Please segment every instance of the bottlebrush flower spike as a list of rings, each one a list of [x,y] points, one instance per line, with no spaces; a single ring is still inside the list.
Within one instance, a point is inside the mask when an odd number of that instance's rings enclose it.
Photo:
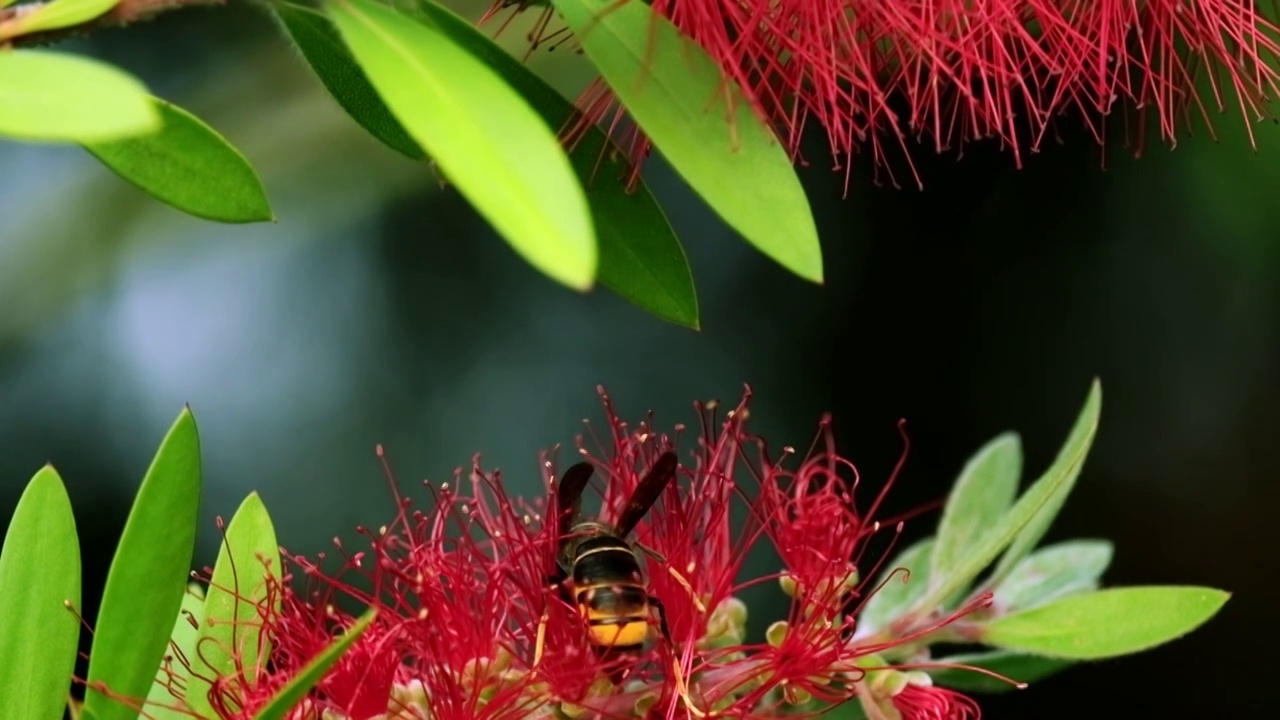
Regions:
[[[1136,151],[1142,152],[1148,117],[1153,116],[1162,140],[1175,146],[1180,127],[1198,115],[1212,131],[1210,111],[1238,110],[1246,124],[1271,117],[1268,105],[1280,95],[1280,29],[1260,13],[1257,0],[924,0],[653,0],[652,7],[707,51],[728,78],[738,82],[761,117],[772,123],[797,159],[804,127],[815,122],[826,134],[835,168],[847,171],[853,154],[869,153],[878,169],[887,167],[891,151],[906,154],[919,142],[937,151],[962,150],[964,143],[993,138],[1011,151],[1018,167],[1026,150],[1037,151],[1060,116],[1085,125],[1100,143],[1106,142],[1106,120],[1117,107],[1136,110]],[[531,43],[562,43],[566,30],[550,22],[549,8],[543,7]],[[598,122],[608,116],[610,104],[597,86],[584,95],[585,121]],[[498,0],[485,19],[513,6],[517,12],[533,6],[532,0]],[[649,144],[633,137],[627,142],[634,163],[643,159]]]
[[[448,483],[426,484],[432,502],[419,510],[392,485],[398,512],[387,527],[359,529],[366,546],[354,553],[338,540],[336,558],[288,556],[290,571],[279,612],[263,612],[272,654],[252,684],[228,679],[215,685],[217,720],[248,720],[344,629],[353,625],[356,606],[378,608],[375,621],[291,714],[291,720],[514,720],[518,718],[738,718],[752,720],[811,713],[815,702],[838,703],[869,693],[868,672],[905,674],[884,665],[877,654],[917,639],[981,605],[970,603],[957,611],[931,613],[902,636],[855,639],[853,610],[869,591],[858,572],[880,497],[862,514],[852,500],[858,477],[851,463],[836,452],[829,418],[822,419],[818,440],[793,470],[789,447],[775,461],[763,440],[747,432],[751,389],[722,419],[716,403],[698,404],[702,428],[693,436],[679,424],[671,435],[656,431],[651,417],[632,427],[621,420],[601,388],[609,435],[578,439],[578,454],[590,461],[604,486],[598,519],[612,525],[644,475],[670,450],[685,461],[631,536],[649,593],[657,600],[648,647],[626,656],[594,646],[575,598],[550,585],[560,544],[556,463],[544,454],[541,467],[546,495],[527,502],[507,496],[500,473],[481,470],[478,457]],[[771,626],[763,642],[747,642],[745,589],[780,582],[791,600],[787,619]],[[954,693],[913,691],[894,706],[907,718],[964,717],[908,713],[946,700],[961,708],[973,705]],[[783,572],[745,574],[744,559],[761,542],[770,542],[783,562]],[[588,497],[583,518],[597,516]],[[663,637],[659,617],[665,617],[670,635]]]

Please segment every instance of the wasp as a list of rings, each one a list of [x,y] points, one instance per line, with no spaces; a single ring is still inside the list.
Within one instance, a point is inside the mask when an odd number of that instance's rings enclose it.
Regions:
[[[675,452],[667,452],[660,456],[640,482],[612,526],[580,518],[582,494],[593,473],[593,466],[587,462],[578,463],[567,469],[560,479],[555,500],[559,539],[554,575],[548,579],[577,610],[586,623],[589,642],[600,652],[607,655],[638,653],[649,638],[651,613],[656,614],[663,638],[670,643],[670,635],[662,602],[649,593],[635,545],[625,539],[651,507],[676,474],[678,462]],[[547,616],[545,612],[538,629],[534,660],[535,667],[543,652]],[[652,550],[644,551],[661,560]]]

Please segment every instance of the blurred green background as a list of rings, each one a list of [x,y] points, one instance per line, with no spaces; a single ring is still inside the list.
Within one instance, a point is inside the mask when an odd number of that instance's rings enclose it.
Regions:
[[[700,295],[704,331],[697,334],[658,322],[601,289],[579,297],[526,266],[453,191],[442,191],[430,171],[383,148],[346,118],[263,13],[239,3],[228,8],[195,9],[65,46],[112,60],[144,78],[156,93],[198,113],[243,150],[263,177],[280,222],[262,226],[223,226],[184,217],[117,179],[78,148],[0,142],[0,520],[5,523],[25,482],[45,460],[58,465],[75,503],[84,555],[88,619],[137,482],[181,404],[191,403],[202,431],[206,481],[198,563],[213,562],[216,515],[229,516],[246,492],[260,490],[290,551],[315,552],[360,524],[379,525],[394,511],[372,449],[383,442],[402,482],[446,478],[478,450],[520,490],[534,488],[536,451],[573,440],[583,417],[601,418],[594,385],[604,383],[631,419],[653,409],[661,425],[694,421],[694,399],[736,399],[744,381],[756,388],[755,427],[777,444],[808,444],[822,411],[834,412],[839,439],[871,490],[899,457],[898,418],[906,418],[913,448],[889,512],[942,497],[968,454],[1002,429],[1022,432],[1031,475],[1049,463],[1096,374],[1106,391],[1101,431],[1082,481],[1049,537],[1110,537],[1119,547],[1108,583],[1214,584],[1237,593],[1218,619],[1186,639],[1149,654],[1079,668],[984,705],[989,718],[1118,717],[1138,709],[1156,716],[1220,717],[1272,707],[1280,693],[1264,674],[1274,637],[1280,497],[1280,126],[1257,124],[1255,154],[1236,115],[1216,117],[1217,140],[1200,127],[1172,152],[1154,144],[1140,161],[1117,144],[1105,154],[1072,122],[1020,171],[995,144],[967,146],[962,159],[916,151],[925,191],[874,187],[868,161],[857,162],[847,200],[818,143],[802,175],[818,218],[827,266],[826,287],[808,286],[762,258],[724,228],[655,155],[646,173],[688,248]],[[572,98],[592,77],[578,56],[541,52],[530,62]],[[908,541],[933,529],[931,515],[908,526]],[[483,6],[464,0],[453,5],[475,18]]]

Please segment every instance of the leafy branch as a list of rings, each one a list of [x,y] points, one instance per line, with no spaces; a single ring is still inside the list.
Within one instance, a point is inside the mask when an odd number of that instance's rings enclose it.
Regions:
[[[38,12],[55,4],[54,2],[28,4],[0,9],[0,47],[34,47],[47,46],[70,39],[83,37],[102,30],[120,28],[146,21],[166,12],[190,7],[224,5],[227,0],[120,0],[114,6],[102,13],[79,22],[51,29],[27,33],[16,33],[14,26]],[[6,32],[7,27],[13,35]]]

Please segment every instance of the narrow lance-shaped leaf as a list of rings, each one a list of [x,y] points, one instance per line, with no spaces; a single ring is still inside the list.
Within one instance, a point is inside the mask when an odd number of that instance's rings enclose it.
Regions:
[[[187,583],[196,534],[201,486],[200,446],[196,424],[189,408],[184,408],[166,434],[141,484],[112,561],[99,610],[89,664],[85,709],[94,720],[134,720],[138,713],[113,697],[143,697],[148,693],[173,631],[173,618],[180,608]],[[109,688],[111,695],[100,692],[99,687]]]
[[[568,156],[586,192],[599,243],[598,281],[620,296],[665,320],[695,329],[699,327],[698,305],[688,259],[668,220],[647,187],[642,183],[630,193],[620,179],[627,173],[622,151],[596,126],[576,137]],[[419,0],[418,7],[429,22],[506,79],[552,128],[560,128],[577,119],[577,109],[548,84],[478,30],[452,12],[429,0]]]
[[[584,189],[596,231],[598,246],[597,280],[607,288],[659,318],[694,329],[699,328],[698,305],[688,261],[672,227],[646,185],[642,181],[629,193],[621,180],[628,171],[623,152],[597,127],[593,126],[578,135],[567,154]],[[385,144],[410,158],[421,159],[423,152],[387,108],[327,17],[309,8],[279,0],[272,5],[287,32],[331,94],[360,125]],[[429,0],[417,1],[418,19],[430,24],[506,80],[553,129],[565,127],[578,116],[578,110],[555,89],[484,34],[451,11]]]
[[[997,619],[984,627],[978,640],[990,645],[1052,657],[1086,660],[1107,658],[1144,651],[1178,638],[1194,630],[1216,614],[1230,597],[1229,593],[1212,588],[1181,586],[1145,586],[1125,588],[1115,588],[1064,598],[1049,604]]]
[[[1072,487],[1096,434],[1101,405],[1101,386],[1095,379],[1085,404],[1057,459],[1045,474],[1028,488],[1009,511],[997,522],[953,569],[950,577],[933,582],[929,592],[916,604],[916,611],[928,612],[941,606],[998,556],[1034,520],[1049,503],[1065,497],[1065,492]]]
[[[194,651],[199,629],[203,626],[205,594],[203,588],[195,583],[190,583],[183,595],[181,607],[174,621],[168,649],[155,673],[155,680],[147,697],[145,709],[152,720],[191,720],[192,715],[182,698],[184,694],[182,689],[187,686],[189,674],[183,664],[184,659],[189,663],[195,656]]]
[[[87,22],[105,13],[118,4],[121,0],[54,0],[29,10],[17,16],[7,23],[0,23],[0,41],[23,35],[62,28]]]
[[[740,87],[726,79],[708,54],[647,4],[639,2],[618,3],[613,0],[552,0],[588,56],[629,112],[673,167],[729,225],[760,251],[804,279],[820,283],[823,278],[821,250],[808,201],[785,149],[748,103]]]
[[[344,44],[337,30],[326,16],[314,10],[288,2],[274,2],[271,7],[286,31],[330,94],[349,115],[369,133],[389,147],[414,160],[424,160],[425,153],[398,122],[369,81],[366,75]]]
[[[162,202],[196,217],[230,223],[270,221],[273,215],[260,180],[243,155],[214,130],[194,115],[166,101],[155,99],[154,103],[163,119],[163,127],[159,132],[135,138],[85,145],[86,149],[117,174]]]
[[[990,533],[999,530],[998,522],[1010,508],[1016,495],[1022,467],[1022,452],[1019,437],[1014,433],[1004,433],[989,442],[966,463],[950,493],[938,526],[937,541],[933,547],[930,579],[932,583],[956,582],[965,587],[982,568],[976,569],[970,577],[956,577],[958,568],[963,565],[974,548],[982,544]]]
[[[27,140],[61,142],[102,142],[145,134],[159,129],[161,120],[144,85],[123,71],[96,60],[47,51],[26,50],[19,52],[0,52],[0,125],[0,134]]]
[[[987,582],[987,586],[994,586],[1004,579],[1012,570],[1042,539],[1063,506],[1083,468],[1097,423],[1096,413],[1101,409],[1094,407],[1095,416],[1091,425],[1083,422],[1091,404],[1100,405],[1101,399],[1100,384],[1095,380],[1086,408],[1050,469],[1050,473],[1063,472],[1063,478],[1046,497],[1032,517],[1021,530],[1000,559]],[[1083,454],[1076,456],[1075,449],[1078,445],[1084,448]]]
[[[299,673],[274,695],[270,702],[261,709],[254,720],[284,720],[288,713],[305,697],[308,692],[367,629],[377,616],[377,610],[371,607],[348,629],[337,639],[306,664]]]
[[[194,671],[188,681],[186,702],[194,712],[215,716],[208,697],[211,687],[208,678],[239,676],[249,687],[255,683],[262,664],[270,654],[270,641],[262,632],[262,617],[277,612],[280,596],[279,592],[269,592],[269,582],[278,583],[282,576],[278,544],[272,522],[257,492],[246,497],[228,525],[213,571],[204,606],[204,624],[198,633]],[[270,598],[273,607],[264,607]]]
[[[46,466],[36,473],[23,492],[6,533],[0,556],[0,665],[0,704],[5,716],[27,720],[60,720],[68,695],[77,652],[80,622],[71,609],[80,606],[80,551],[71,505],[62,481],[52,466]]]
[[[857,634],[861,637],[887,629],[893,621],[904,615],[927,590],[930,580],[930,560],[935,544],[935,538],[929,537],[918,541],[904,550],[888,564],[873,586],[874,592],[857,618]]]
[[[1003,650],[997,650],[943,657],[938,659],[937,663],[969,666],[989,670],[1019,683],[1031,683],[1045,678],[1075,664],[1074,661],[1057,658],[1050,658]],[[996,693],[1016,689],[1018,685],[984,673],[952,667],[929,668],[928,672],[936,684],[965,692],[984,693]]]
[[[994,591],[994,604],[1001,611],[1024,610],[1067,596],[1097,589],[1100,577],[1110,563],[1113,553],[1113,544],[1104,540],[1075,540],[1046,547],[1024,558]]]
[[[326,5],[346,44],[394,115],[473,205],[524,258],[551,278],[576,289],[590,289],[596,273],[597,255],[595,235],[583,191],[556,137],[546,124],[503,79],[440,32],[373,0],[332,0]]]

